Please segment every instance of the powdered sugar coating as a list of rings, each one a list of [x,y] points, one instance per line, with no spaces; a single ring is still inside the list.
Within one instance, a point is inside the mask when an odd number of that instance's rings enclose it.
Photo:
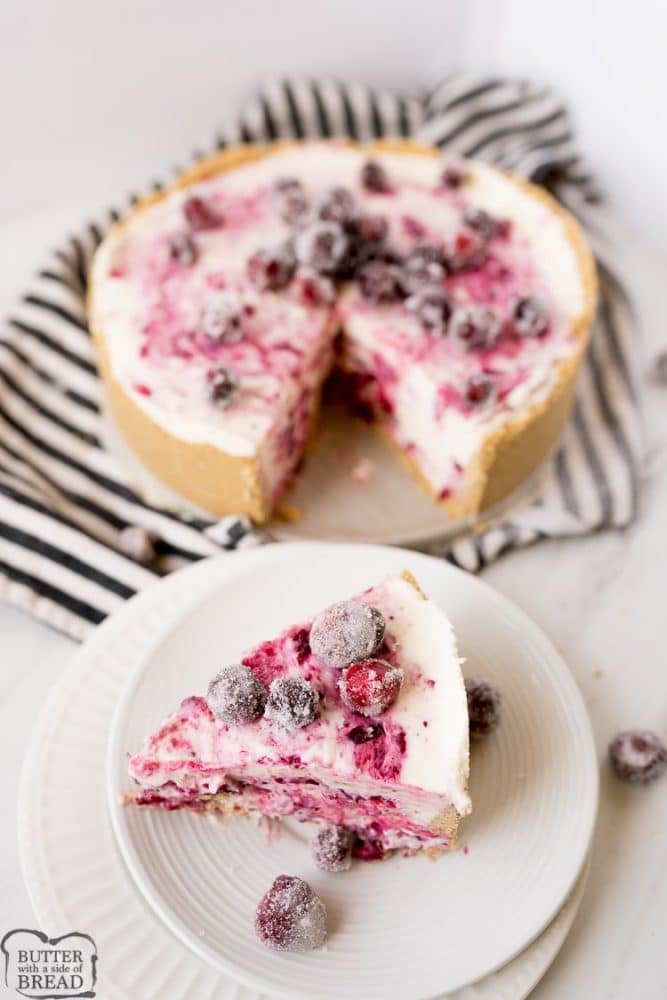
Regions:
[[[355,835],[349,830],[340,826],[328,825],[320,828],[313,839],[312,846],[313,859],[319,869],[332,872],[341,872],[351,869],[351,853]]]
[[[343,667],[372,656],[381,644],[385,633],[386,623],[385,618],[379,610],[369,605],[355,601],[343,601],[331,606],[315,618],[310,632],[310,646],[314,653],[324,662],[335,667]]]
[[[289,730],[299,729],[314,722],[318,714],[319,695],[308,681],[295,677],[278,677],[271,682],[265,710],[266,718]]]
[[[326,938],[326,906],[304,880],[293,876],[279,875],[258,905],[255,918],[255,929],[261,943],[274,950],[301,952],[320,947]]]
[[[216,717],[229,724],[245,724],[256,721],[263,715],[268,692],[265,687],[252,671],[242,665],[234,664],[223,668],[210,683],[207,692],[207,704]]]
[[[667,748],[654,732],[643,730],[621,732],[611,742],[609,748],[609,758],[611,766],[616,776],[631,783],[645,785],[655,781],[667,768]]]

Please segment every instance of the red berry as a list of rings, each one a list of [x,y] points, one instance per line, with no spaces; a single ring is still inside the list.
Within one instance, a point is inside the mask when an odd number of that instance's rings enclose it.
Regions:
[[[271,682],[265,711],[266,718],[289,730],[294,730],[311,724],[318,717],[319,696],[317,692],[307,680],[296,677],[278,677]]]
[[[257,721],[263,714],[268,691],[251,670],[243,666],[234,664],[223,668],[209,684],[207,694],[207,704],[215,716],[228,724],[241,725]]]
[[[352,710],[368,716],[377,716],[386,711],[397,698],[403,682],[404,674],[402,668],[393,666],[385,661],[374,659],[355,663],[346,669],[339,681],[339,688],[343,702]]]
[[[467,404],[473,408],[480,408],[485,405],[491,405],[495,400],[497,395],[497,391],[495,383],[492,377],[486,373],[481,372],[470,376],[465,384],[463,392],[463,396]]]
[[[455,309],[449,324],[449,334],[453,341],[466,350],[488,349],[494,345],[501,331],[501,324],[495,312],[489,307],[476,303],[472,303]]]
[[[300,232],[295,241],[295,250],[299,263],[312,268],[319,273],[328,274],[334,274],[342,263],[348,249],[348,239],[342,227],[334,222],[317,222],[307,227]]]
[[[467,178],[466,171],[462,164],[457,163],[453,163],[444,168],[441,180],[443,186],[450,189],[458,189],[464,183]]]
[[[326,938],[326,909],[324,903],[304,880],[293,876],[279,875],[258,905],[255,917],[255,930],[262,943],[272,949],[287,951],[304,951],[320,947]]]
[[[620,732],[609,745],[609,758],[611,766],[616,776],[631,783],[645,785],[657,779],[667,768],[667,749],[655,733],[642,730]]]
[[[481,739],[487,736],[497,727],[500,718],[501,696],[498,690],[488,682],[471,678],[465,678],[465,687],[468,706],[470,735],[472,739]]]
[[[275,194],[281,218],[290,226],[298,227],[303,224],[307,217],[309,208],[308,200],[301,182],[295,178],[286,178],[278,181],[275,185]]]
[[[207,379],[209,386],[210,394],[213,401],[222,406],[226,406],[231,404],[237,396],[240,385],[239,379],[235,372],[228,368],[222,367],[210,369],[207,374]]]
[[[363,297],[377,304],[394,302],[400,298],[401,292],[398,280],[398,272],[395,266],[380,260],[372,260],[364,265],[357,274],[357,281]]]
[[[384,167],[375,161],[369,161],[362,167],[361,174],[361,181],[362,185],[365,189],[374,193],[388,193],[392,190],[388,175]]]
[[[197,257],[197,251],[195,243],[187,233],[175,233],[169,241],[168,247],[168,251],[170,259],[181,266],[189,266],[193,264]]]
[[[516,302],[513,314],[513,329],[521,336],[531,336],[538,337],[544,334],[548,327],[549,319],[546,305],[538,296],[525,296]]]
[[[296,264],[293,252],[289,246],[285,245],[277,247],[261,249],[255,252],[249,259],[247,263],[247,271],[249,279],[255,287],[262,291],[268,290],[277,291],[287,286],[292,278]]]
[[[321,220],[342,225],[351,220],[355,213],[355,201],[353,195],[348,189],[341,187],[335,187],[323,193],[317,203],[316,210],[317,217]]]
[[[425,329],[440,334],[445,333],[452,311],[451,301],[444,291],[437,287],[424,286],[406,301],[406,307],[412,311]]]
[[[298,268],[293,284],[297,297],[304,305],[313,307],[331,305],[335,299],[335,287],[332,281],[311,268]]]
[[[199,327],[203,333],[214,340],[227,343],[235,343],[242,339],[243,335],[242,322],[242,303],[230,292],[221,291],[211,295],[204,304],[200,318]]]
[[[349,870],[351,866],[351,853],[355,835],[351,831],[339,826],[324,826],[318,830],[312,843],[313,858],[318,868],[325,871],[338,872]]]
[[[191,196],[185,202],[183,208],[184,214],[187,221],[191,228],[196,231],[214,228],[221,224],[222,219],[211,205],[205,200],[198,196]]]

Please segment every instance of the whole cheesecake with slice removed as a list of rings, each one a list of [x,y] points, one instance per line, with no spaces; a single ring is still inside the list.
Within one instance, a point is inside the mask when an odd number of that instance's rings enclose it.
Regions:
[[[96,253],[89,279],[89,317],[113,418],[132,449],[154,474],[188,500],[217,515],[244,513],[263,523],[280,504],[301,465],[324,385],[353,413],[369,421],[387,438],[429,494],[453,516],[472,515],[501,499],[532,474],[556,442],[570,411],[578,371],[587,345],[596,299],[595,265],[576,221],[542,190],[480,162],[459,163],[408,141],[386,141],[369,146],[322,141],[232,148],[198,164],[169,190],[139,204],[106,238]]]
[[[239,664],[223,669],[212,681],[206,697],[189,697],[146,741],[142,751],[129,759],[129,773],[140,789],[128,800],[145,807],[285,817],[345,827],[355,833],[355,855],[369,860],[383,857],[389,851],[437,853],[454,845],[459,820],[472,810],[468,790],[468,716],[466,696],[453,629],[444,612],[421,591],[411,574],[404,572],[324,611],[311,621],[299,623],[246,653]]]

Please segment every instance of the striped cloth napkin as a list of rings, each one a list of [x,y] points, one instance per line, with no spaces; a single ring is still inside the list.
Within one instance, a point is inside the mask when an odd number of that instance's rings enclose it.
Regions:
[[[0,597],[78,639],[125,600],[165,572],[220,551],[258,543],[261,539],[244,518],[211,519],[187,516],[150,504],[133,489],[126,470],[103,446],[102,388],[86,323],[85,296],[89,260],[104,234],[128,206],[88,223],[53,252],[0,332]],[[353,84],[292,78],[269,83],[243,111],[235,133],[216,140],[216,150],[231,142],[345,136],[363,141],[384,136],[410,136],[462,155],[482,158],[546,186],[583,222],[600,264],[601,304],[570,426],[540,479],[538,492],[495,523],[450,543],[434,541],[429,550],[475,572],[503,553],[541,538],[571,536],[629,524],[636,514],[641,438],[637,393],[637,347],[633,321],[608,233],[610,216],[575,147],[567,111],[551,93],[525,82],[451,75],[426,96],[406,96]],[[123,554],[119,536],[130,525],[143,526],[158,537],[159,570],[145,567]]]

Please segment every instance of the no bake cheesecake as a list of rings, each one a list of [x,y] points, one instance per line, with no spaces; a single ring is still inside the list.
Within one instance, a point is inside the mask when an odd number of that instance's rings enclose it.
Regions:
[[[575,220],[543,191],[483,163],[455,161],[411,142],[384,142],[371,146],[326,142],[231,148],[195,166],[169,190],[143,202],[104,240],[93,261],[88,309],[113,416],[131,447],[154,473],[183,496],[216,515],[242,511],[261,523],[279,504],[301,464],[326,379],[338,401],[378,426],[431,495],[454,515],[472,514],[502,498],[531,474],[553,447],[567,418],[594,311],[596,288],[594,263]]]

